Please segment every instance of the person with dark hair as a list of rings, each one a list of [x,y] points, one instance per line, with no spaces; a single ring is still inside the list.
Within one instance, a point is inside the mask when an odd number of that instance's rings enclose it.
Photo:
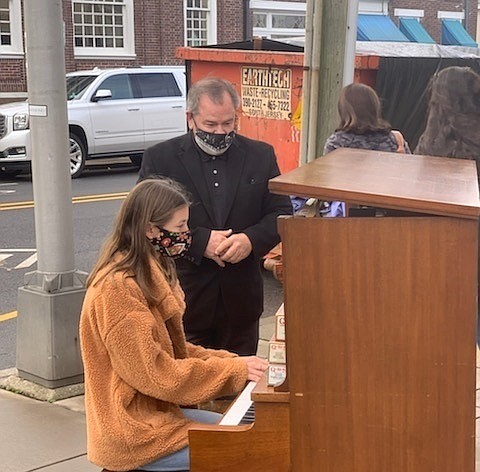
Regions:
[[[477,163],[477,172],[480,178],[480,75],[468,67],[453,66],[443,69],[432,77],[429,87],[428,109],[426,127],[420,138],[415,150],[416,154],[467,159],[474,159]]]
[[[414,154],[465,159],[470,159],[476,161],[477,175],[480,182],[480,76],[469,67],[452,66],[441,70],[433,76],[429,84],[428,97],[428,106],[426,127],[420,138]],[[480,345],[480,317],[479,315],[477,330],[477,345]],[[480,282],[480,247],[478,265]],[[480,284],[477,291],[480,298]]]
[[[374,89],[367,85],[359,83],[353,83],[341,88],[338,104],[338,110],[340,122],[336,130],[327,140],[324,147],[324,155],[338,148],[355,148],[411,154],[408,144],[399,131],[394,131],[389,123],[384,120],[381,115],[381,105],[380,100]]]
[[[166,178],[142,181],[129,193],[117,217],[113,232],[105,241],[98,260],[87,280],[87,290],[80,318],[80,342],[85,374],[85,397],[88,458],[94,463],[109,470],[184,471],[189,470],[188,429],[198,423],[217,423],[221,415],[212,412],[184,407],[238,392],[243,389],[247,380],[258,381],[267,368],[267,361],[254,356],[244,358],[223,350],[210,350],[186,342],[182,321],[185,305],[183,292],[178,282],[173,260],[181,259],[191,245],[191,234],[187,225],[190,202],[179,185]]]
[[[193,197],[189,225],[192,229],[192,243],[185,257],[177,262],[179,278],[186,295],[185,330],[189,341],[209,348],[222,348],[244,355],[256,354],[259,336],[259,319],[263,310],[263,284],[260,259],[280,241],[277,229],[277,216],[292,213],[289,197],[269,193],[268,180],[280,174],[273,147],[266,143],[247,138],[236,133],[236,111],[239,106],[239,98],[233,84],[220,78],[207,77],[191,85],[187,100],[187,119],[190,133],[158,144],[145,151],[138,180],[158,176],[167,176],[183,184]]]

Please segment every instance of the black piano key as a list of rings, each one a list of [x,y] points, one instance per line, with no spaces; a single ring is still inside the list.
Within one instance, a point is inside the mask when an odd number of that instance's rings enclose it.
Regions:
[[[250,407],[247,410],[241,420],[239,424],[250,424],[254,422],[255,418],[255,412],[254,403],[252,403]]]

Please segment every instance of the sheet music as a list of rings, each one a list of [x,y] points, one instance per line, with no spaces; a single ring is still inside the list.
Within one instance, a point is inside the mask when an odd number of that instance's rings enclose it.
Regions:
[[[252,391],[258,382],[250,381],[239,396],[231,406],[218,425],[238,425],[242,419],[248,409],[252,405],[251,394]]]

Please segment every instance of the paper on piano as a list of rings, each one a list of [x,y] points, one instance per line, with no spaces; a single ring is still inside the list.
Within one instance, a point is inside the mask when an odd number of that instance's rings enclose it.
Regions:
[[[277,313],[275,317],[276,318],[275,329],[275,337],[277,341],[285,341],[285,317],[284,313],[280,314]]]
[[[248,409],[253,403],[251,399],[251,393],[253,389],[257,383],[253,381],[250,381],[241,393],[232,404],[223,417],[219,424],[220,425],[229,425],[231,426],[239,424]]]
[[[270,363],[286,364],[286,353],[285,342],[271,341],[269,343],[269,354],[268,359]]]
[[[270,364],[268,370],[267,381],[267,385],[274,386],[280,384],[285,380],[287,373],[287,368],[285,364]]]

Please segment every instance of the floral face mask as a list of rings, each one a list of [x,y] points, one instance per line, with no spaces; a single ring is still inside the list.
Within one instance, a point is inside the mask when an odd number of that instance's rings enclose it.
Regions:
[[[171,232],[163,228],[157,228],[161,231],[158,237],[148,238],[156,251],[160,252],[161,255],[175,259],[179,258],[184,256],[191,246],[192,236],[190,231],[178,232]]]

